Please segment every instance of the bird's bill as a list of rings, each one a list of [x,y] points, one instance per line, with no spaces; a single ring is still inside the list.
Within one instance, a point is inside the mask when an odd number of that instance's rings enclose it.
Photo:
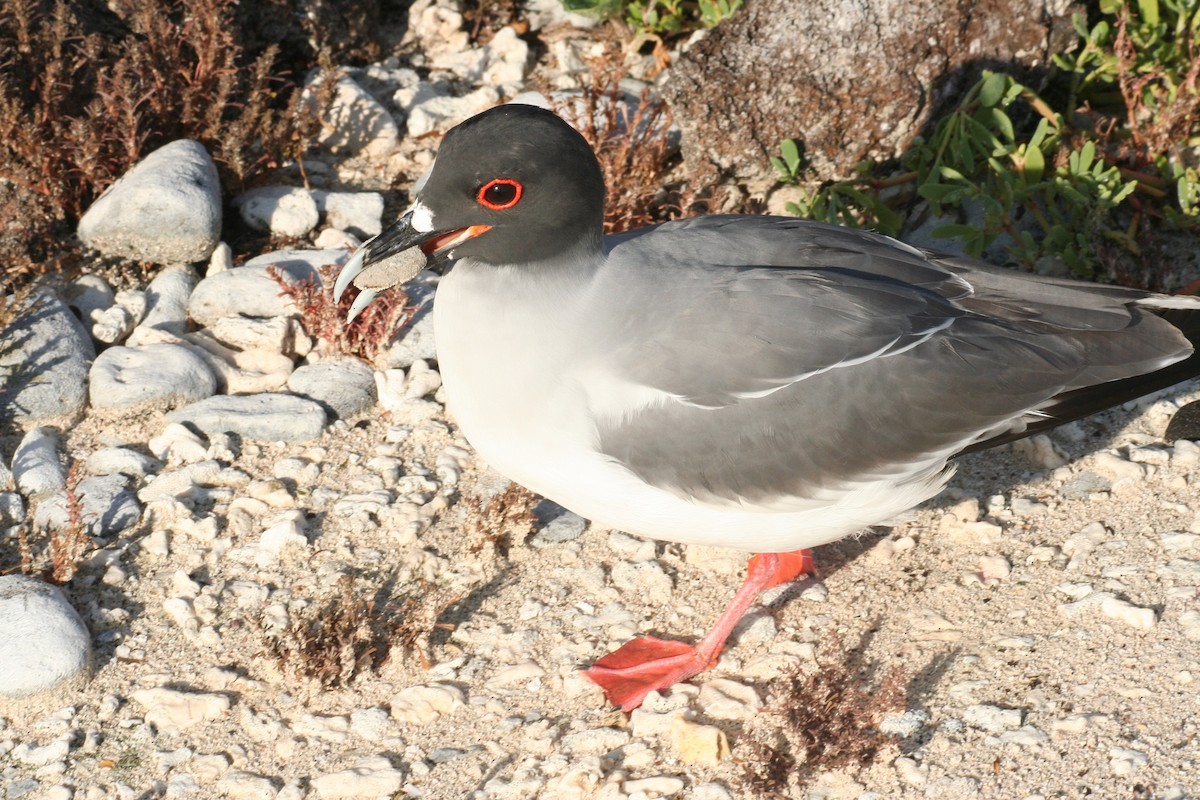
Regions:
[[[440,273],[452,258],[453,248],[489,230],[490,226],[483,225],[440,231],[423,231],[413,227],[413,212],[409,211],[387,229],[361,246],[341,270],[334,285],[334,298],[337,303],[352,281],[362,290],[348,313],[348,321],[352,320],[383,290],[407,282],[423,269],[430,269]]]

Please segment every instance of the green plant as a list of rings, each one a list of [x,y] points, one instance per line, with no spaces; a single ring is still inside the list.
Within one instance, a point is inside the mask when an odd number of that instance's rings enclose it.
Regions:
[[[638,37],[662,38],[675,36],[713,27],[736,12],[742,6],[742,0],[560,0],[565,10],[606,19],[622,18]]]
[[[805,187],[789,153],[771,159],[784,185],[800,185],[799,198],[787,207],[790,214],[872,228],[896,236],[906,221],[900,213],[922,199],[934,217],[948,220],[931,231],[934,238],[957,239],[965,252],[979,256],[1001,236],[1011,257],[1028,269],[1046,257],[1060,260],[1077,275],[1091,277],[1112,248],[1137,257],[1144,230],[1160,219],[1177,226],[1200,227],[1200,188],[1196,164],[1187,162],[1185,150],[1200,143],[1200,0],[1139,0],[1137,12],[1127,3],[1106,0],[1101,6],[1104,17],[1089,28],[1081,17],[1074,18],[1080,46],[1073,52],[1054,56],[1060,76],[1042,95],[1005,73],[985,72],[954,109],[938,121],[928,139],[916,138],[900,158],[900,168],[868,161],[855,166],[856,178]]]

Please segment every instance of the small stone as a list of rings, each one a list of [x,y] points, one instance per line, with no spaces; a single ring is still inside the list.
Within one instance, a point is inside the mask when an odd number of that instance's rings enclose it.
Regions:
[[[16,760],[31,766],[39,767],[64,760],[69,753],[73,734],[68,732],[61,735],[51,743],[38,747],[25,742],[18,744],[12,751],[12,757]]]
[[[701,686],[698,702],[704,714],[715,719],[746,719],[752,717],[761,707],[761,701],[753,688],[729,679],[717,678],[708,681]]]
[[[1157,624],[1157,617],[1153,609],[1136,606],[1128,602],[1115,597],[1108,597],[1101,602],[1100,607],[1102,613],[1106,616],[1123,622],[1140,630],[1150,630]]]
[[[379,756],[361,759],[348,769],[318,776],[312,779],[312,785],[320,798],[383,798],[390,797],[400,791],[404,784],[404,772],[393,767],[387,758]]]
[[[1044,434],[1040,434],[1015,441],[1012,445],[1013,451],[1025,458],[1031,463],[1044,470],[1052,470],[1063,466],[1067,463],[1067,459],[1054,444],[1050,437]]]
[[[91,660],[91,640],[87,629],[80,617],[58,588],[27,576],[13,574],[0,576],[0,662],[0,696],[20,697],[48,690],[65,684],[86,681]]]
[[[352,733],[369,742],[380,742],[388,736],[393,728],[389,714],[385,709],[375,707],[353,711],[350,716],[350,729]]]
[[[1149,763],[1149,757],[1145,752],[1130,748],[1113,746],[1109,748],[1110,768],[1113,774],[1119,776],[1126,776],[1131,774]]]
[[[377,396],[374,371],[359,359],[348,358],[301,366],[292,373],[287,382],[288,389],[295,394],[314,400],[333,413],[333,418],[344,419],[358,415],[370,409],[375,404]]]
[[[107,254],[160,264],[190,263],[207,259],[218,243],[222,221],[220,187],[216,167],[202,144],[191,140],[176,140],[154,151],[128,171],[95,201],[79,221],[78,235],[84,243]]]
[[[0,348],[0,419],[23,423],[34,423],[76,419],[84,410],[87,399],[87,376],[95,351],[88,333],[67,306],[49,288],[39,287],[30,292],[23,306],[15,307],[8,312],[12,320],[3,331],[4,347]]]
[[[129,346],[151,344],[162,341],[162,334],[181,335],[187,331],[189,298],[197,283],[197,275],[189,265],[175,265],[166,268],[153,279],[146,290],[146,312],[140,323],[131,334],[126,342]]]
[[[271,779],[256,774],[239,770],[231,770],[223,775],[216,784],[216,789],[222,796],[238,800],[276,800],[278,790]]]
[[[1007,709],[985,704],[970,705],[964,710],[963,719],[972,726],[993,734],[998,734],[1008,730],[1015,730],[1022,725],[1024,714],[1020,709]]]
[[[1052,725],[1052,730],[1057,733],[1063,733],[1076,734],[1097,726],[1109,720],[1108,715],[1097,713],[1077,713],[1055,721]]]
[[[629,742],[630,736],[629,732],[610,727],[603,727],[589,729],[566,735],[561,739],[560,744],[563,751],[571,755],[601,755],[609,752]]]
[[[166,409],[187,404],[213,395],[217,389],[217,380],[207,363],[187,347],[169,344],[153,344],[137,347],[113,346],[96,357],[89,374],[91,403],[95,408],[133,411],[147,408]]]
[[[305,714],[291,727],[295,733],[304,736],[313,737],[327,741],[341,743],[349,740],[350,721],[348,716],[326,716],[310,714]]]
[[[715,768],[721,760],[729,756],[730,751],[728,741],[724,732],[719,728],[690,721],[681,716],[677,716],[672,720],[671,731],[671,741],[675,754],[683,763]]]
[[[391,701],[391,713],[394,719],[404,724],[425,725],[443,716],[448,715],[465,706],[465,697],[461,689],[447,684],[433,683],[410,687],[400,691]]]
[[[661,797],[671,797],[683,790],[686,784],[682,779],[671,776],[656,776],[625,781],[622,788],[625,793],[630,796],[635,796],[639,794],[648,798]]]
[[[155,688],[136,691],[131,695],[132,699],[146,709],[145,719],[161,733],[171,735],[198,724],[221,717],[227,712],[231,702],[225,695],[179,691],[165,688]]]
[[[184,425],[177,423],[168,423],[159,436],[150,439],[147,446],[157,458],[172,464],[193,464],[207,459],[207,446],[204,441]]]
[[[516,664],[503,668],[493,675],[486,683],[487,687],[492,689],[525,684],[546,674],[544,669],[534,661],[527,659]]]
[[[310,400],[290,395],[270,393],[249,396],[214,396],[167,414],[167,422],[191,423],[207,434],[230,432],[249,438],[267,441],[305,441],[318,438],[324,430],[326,415],[320,405]]]
[[[367,192],[345,193],[316,190],[312,193],[319,209],[327,224],[342,231],[350,232],[362,240],[378,235],[382,230],[382,216],[384,212],[384,200],[382,195],[376,192]]]
[[[126,447],[110,447],[97,450],[89,454],[84,462],[85,471],[93,475],[110,475],[119,474],[134,478],[142,478],[156,473],[162,469],[163,463],[157,459]]]
[[[246,192],[234,199],[233,203],[245,224],[255,230],[267,232],[277,236],[294,238],[304,236],[315,228],[320,220],[317,204],[310,191],[300,187],[284,186],[259,186]]]
[[[399,128],[389,112],[348,75],[338,78],[334,88],[334,97],[330,107],[319,111],[313,107],[313,113],[320,113],[322,124],[318,142],[332,153],[341,155],[386,158],[396,147],[400,138]],[[320,72],[305,89],[305,97],[315,106],[315,86],[328,78]]]
[[[994,737],[988,737],[987,744],[1015,744],[1021,746],[1032,746],[1041,744],[1049,741],[1049,737],[1039,729],[1031,725],[1025,725],[1015,730],[1003,732]]]

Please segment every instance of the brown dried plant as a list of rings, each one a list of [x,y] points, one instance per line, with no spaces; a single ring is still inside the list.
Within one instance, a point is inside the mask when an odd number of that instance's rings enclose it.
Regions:
[[[1114,49],[1117,60],[1117,81],[1125,106],[1128,129],[1137,152],[1133,159],[1143,165],[1150,163],[1157,154],[1171,154],[1178,160],[1188,145],[1200,135],[1200,32],[1185,26],[1176,45],[1184,56],[1181,60],[1188,67],[1181,74],[1171,75],[1161,64],[1155,69],[1139,68],[1138,50],[1130,31],[1131,12],[1126,5],[1119,14]]]
[[[300,155],[316,129],[313,115],[299,113],[299,93],[274,73],[277,49],[269,46],[251,59],[238,42],[237,0],[150,0],[125,6],[124,16],[65,0],[8,0],[0,5],[0,176],[0,217],[22,223],[0,228],[0,255],[12,268],[33,272],[40,263],[57,264],[72,226],[91,200],[149,151],[177,138],[199,139],[215,157],[225,186],[234,192],[271,164]]]
[[[760,798],[794,797],[793,791],[818,770],[833,770],[850,766],[869,766],[890,740],[878,727],[885,715],[905,710],[907,673],[899,665],[886,673],[875,687],[866,684],[859,653],[845,653],[838,636],[832,635],[830,640],[836,655],[819,664],[817,671],[806,675],[798,668],[772,681],[769,688],[771,699],[766,711],[782,721],[783,744],[768,744],[748,737],[745,743],[753,755],[744,765],[744,777]]]
[[[430,663],[420,643],[438,625],[437,619],[453,599],[446,599],[436,592],[421,591],[419,597],[414,593],[379,602],[380,587],[357,582],[353,576],[343,574],[332,591],[293,617],[285,632],[265,635],[265,655],[272,658],[280,670],[289,677],[316,680],[326,689],[348,686],[358,675],[376,672],[390,660],[393,646],[417,653],[424,668]]]
[[[539,500],[538,496],[518,484],[512,482],[505,492],[496,495],[486,502],[478,497],[471,499],[467,505],[469,515],[466,524],[467,533],[472,540],[471,551],[478,553],[488,544],[502,557],[506,557],[514,539],[528,535],[536,521],[534,509]]]
[[[596,152],[607,189],[605,233],[616,233],[684,216],[698,194],[697,188],[683,185],[673,179],[676,151],[669,134],[671,122],[670,110],[663,102],[653,99],[646,89],[635,102],[630,102],[621,88],[621,81],[626,75],[621,44],[610,40],[599,57],[591,61],[591,83],[584,86],[579,102],[567,101],[555,109],[574,122]]]
[[[280,286],[280,296],[289,298],[298,309],[306,332],[322,341],[327,353],[354,355],[370,363],[388,346],[398,330],[408,323],[416,309],[409,304],[408,295],[401,289],[393,289],[382,293],[352,321],[346,323],[346,316],[359,291],[351,287],[339,303],[333,300],[333,286],[340,268],[337,264],[318,267],[319,281],[313,277],[297,281],[274,265],[266,271]]]
[[[68,516],[67,525],[63,528],[52,528],[49,532],[47,544],[50,560],[50,578],[55,582],[61,584],[70,581],[78,570],[79,559],[85,554],[91,545],[91,541],[87,534],[87,526],[83,518],[82,503],[78,488],[83,473],[77,461],[72,463],[67,473],[65,486],[66,508]]]

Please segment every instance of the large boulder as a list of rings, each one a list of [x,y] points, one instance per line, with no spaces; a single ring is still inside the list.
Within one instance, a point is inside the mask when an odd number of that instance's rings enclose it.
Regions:
[[[1068,0],[983,0],[965,5],[931,0],[749,0],[743,8],[684,53],[663,90],[682,132],[683,155],[691,167],[720,178],[742,183],[752,192],[760,192],[778,182],[768,157],[778,154],[782,139],[801,139],[817,179],[847,177],[856,161],[897,156],[916,133],[974,82],[984,68],[1012,70],[1021,75],[1047,64],[1051,53],[1060,51],[1072,35]]]

